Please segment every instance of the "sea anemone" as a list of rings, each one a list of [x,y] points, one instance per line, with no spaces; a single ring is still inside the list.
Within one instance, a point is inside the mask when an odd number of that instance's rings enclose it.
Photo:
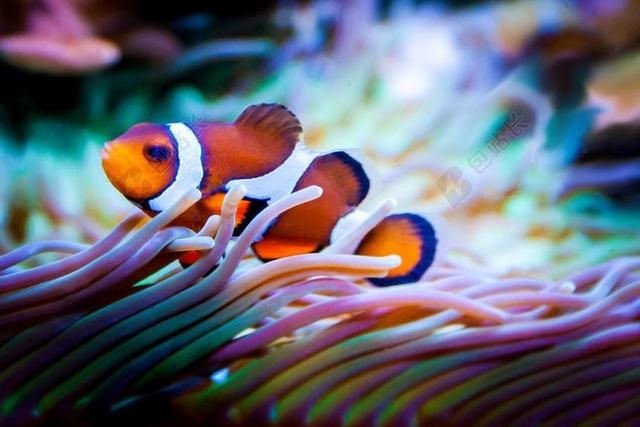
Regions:
[[[320,253],[290,257],[260,265],[248,251],[249,245],[278,214],[321,195],[319,187],[308,187],[272,204],[255,218],[235,242],[231,242],[236,206],[245,193],[242,187],[234,187],[226,196],[221,216],[211,218],[199,233],[166,224],[198,200],[199,191],[188,192],[171,208],[140,226],[141,213],[133,212],[103,238],[90,247],[57,240],[25,245],[0,257],[0,320],[2,331],[0,386],[3,425],[21,425],[55,420],[78,421],[135,410],[161,398],[173,411],[172,423],[303,425],[413,425],[427,421],[465,426],[472,420],[483,425],[550,421],[554,424],[598,419],[609,422],[634,414],[628,397],[638,390],[639,327],[640,258],[619,258],[555,281],[529,277],[492,277],[443,259],[418,283],[387,288],[374,288],[362,278],[380,276],[399,262],[397,256],[367,257],[340,253],[362,237],[394,207],[392,202],[383,202],[363,225]],[[35,254],[49,251],[69,254],[56,261],[25,270],[15,266]],[[182,250],[201,250],[204,256],[188,269],[174,269],[172,262]]]

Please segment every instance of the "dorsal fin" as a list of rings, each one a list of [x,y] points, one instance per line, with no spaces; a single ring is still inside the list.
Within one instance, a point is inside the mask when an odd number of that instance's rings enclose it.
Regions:
[[[302,127],[297,117],[283,105],[275,103],[250,105],[245,109],[235,121],[235,125],[239,127],[252,130],[266,136],[267,135],[282,143],[290,147],[291,151],[300,138],[302,133]]]
[[[190,126],[203,146],[203,163],[205,167],[205,175],[201,189],[205,193],[219,191],[231,181],[241,179],[248,179],[260,177],[273,171],[282,165],[292,154],[301,138],[302,128],[296,116],[280,104],[261,104],[247,107],[233,123],[197,123]]]

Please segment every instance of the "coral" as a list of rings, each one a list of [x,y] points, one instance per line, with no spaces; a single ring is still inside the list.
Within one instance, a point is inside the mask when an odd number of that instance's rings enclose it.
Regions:
[[[0,58],[22,69],[55,75],[74,75],[91,73],[111,66],[119,61],[122,56],[133,57],[161,63],[175,58],[182,50],[181,44],[169,30],[150,23],[138,15],[139,2],[90,0],[51,0],[27,1],[7,0],[0,21]]]
[[[74,3],[63,0],[44,0],[40,2],[28,2],[16,3],[15,8],[25,14],[24,27],[13,33],[5,34],[0,37],[0,57],[17,66],[32,70],[56,74],[70,74],[94,71],[110,65],[119,60],[121,53],[117,45],[110,41],[94,35],[90,25]],[[14,16],[8,15],[2,20],[9,20]]]

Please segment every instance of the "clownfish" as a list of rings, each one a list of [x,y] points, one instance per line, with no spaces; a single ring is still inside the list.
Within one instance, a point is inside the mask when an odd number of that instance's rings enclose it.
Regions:
[[[247,193],[239,206],[234,233],[238,235],[255,216],[270,203],[292,192],[313,185],[322,186],[323,192],[319,198],[286,211],[274,220],[260,238],[251,245],[255,255],[264,262],[293,255],[317,252],[328,246],[336,235],[335,230],[350,228],[365,216],[359,207],[370,191],[370,179],[363,163],[346,151],[319,153],[306,148],[302,140],[302,127],[297,117],[281,104],[260,104],[247,107],[233,123],[204,122],[159,124],[143,123],[135,125],[123,134],[105,145],[101,153],[103,168],[110,182],[130,201],[152,217],[169,207],[189,189],[198,188],[203,197],[171,223],[199,230],[211,215],[220,213],[224,196],[233,183],[241,182],[246,187]],[[434,259],[437,241],[434,229],[426,218],[412,213],[390,214],[367,234],[355,250],[356,254],[380,256],[394,254],[401,256],[401,265],[390,270],[386,277],[369,279],[374,285],[383,286],[414,282],[420,279]],[[188,254],[183,257],[187,264],[193,263],[193,256]]]

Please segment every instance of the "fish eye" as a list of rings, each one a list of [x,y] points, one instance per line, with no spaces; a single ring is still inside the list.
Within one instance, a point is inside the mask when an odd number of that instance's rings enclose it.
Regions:
[[[158,163],[166,161],[169,157],[171,151],[166,147],[159,145],[151,145],[144,148],[144,153],[145,157],[150,161],[154,163]]]

